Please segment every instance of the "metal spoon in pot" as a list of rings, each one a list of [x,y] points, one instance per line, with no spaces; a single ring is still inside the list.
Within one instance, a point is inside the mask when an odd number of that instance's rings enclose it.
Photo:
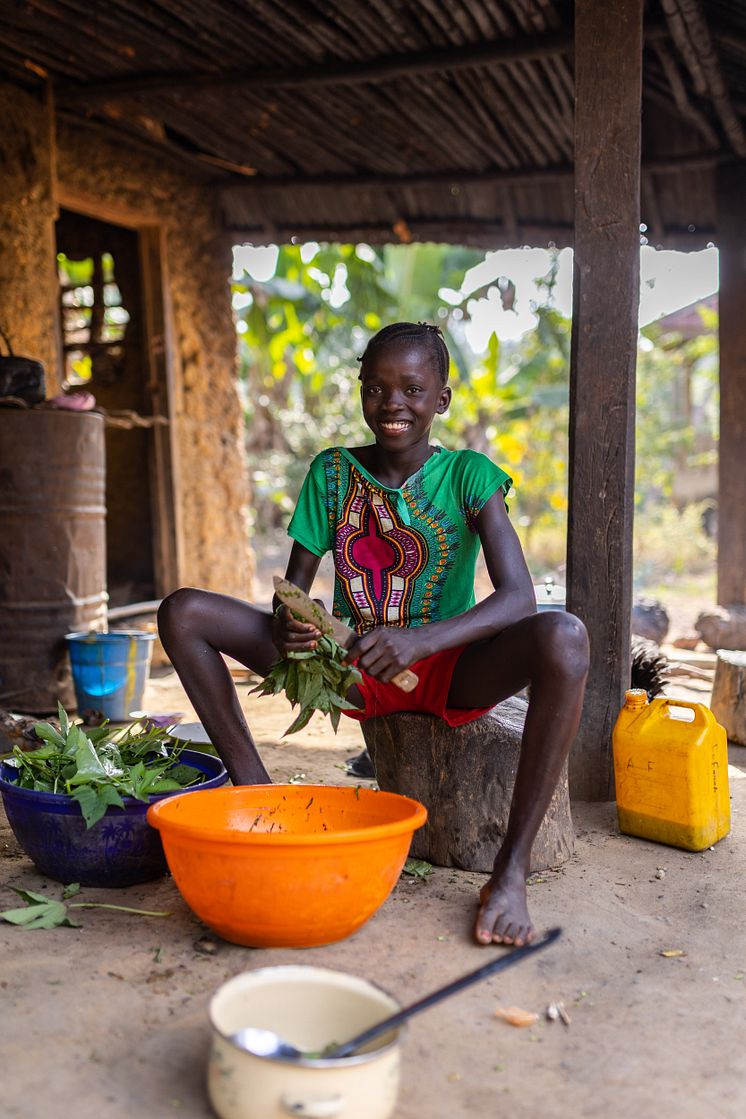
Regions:
[[[238,1047],[258,1056],[287,1060],[318,1059],[337,1059],[351,1056],[360,1048],[377,1037],[399,1026],[406,1020],[466,988],[514,965],[551,944],[561,935],[561,928],[553,928],[540,940],[516,949],[455,980],[372,1026],[345,1043],[330,1046],[321,1052],[310,1053],[301,1051],[270,1030],[252,1027],[242,1028],[229,1036],[229,1040]]]

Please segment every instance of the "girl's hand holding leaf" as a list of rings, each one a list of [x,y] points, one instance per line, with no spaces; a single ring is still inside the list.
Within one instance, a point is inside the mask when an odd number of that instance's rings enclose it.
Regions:
[[[314,651],[322,634],[313,624],[295,617],[286,605],[279,605],[274,614],[272,636],[274,643],[282,657],[286,657],[292,653]]]

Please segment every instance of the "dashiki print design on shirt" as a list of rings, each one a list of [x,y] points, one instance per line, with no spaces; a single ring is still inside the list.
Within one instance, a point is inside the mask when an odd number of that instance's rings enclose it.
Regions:
[[[334,613],[360,633],[379,625],[412,626],[450,617],[469,609],[474,603],[474,571],[480,544],[475,520],[488,499],[499,489],[505,494],[512,483],[508,475],[485,456],[473,451],[452,452],[436,446],[429,460],[399,488],[385,487],[364,469],[348,449],[337,447],[320,453],[311,464],[288,529],[289,535],[317,556],[332,550],[335,569]]]

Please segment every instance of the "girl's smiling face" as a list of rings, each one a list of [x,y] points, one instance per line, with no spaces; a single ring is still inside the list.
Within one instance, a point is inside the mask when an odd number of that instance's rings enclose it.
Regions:
[[[392,342],[364,361],[360,376],[362,409],[365,421],[380,445],[391,449],[408,447],[428,439],[434,416],[445,413],[450,403],[451,389],[442,382],[435,362],[429,354],[416,345]]]

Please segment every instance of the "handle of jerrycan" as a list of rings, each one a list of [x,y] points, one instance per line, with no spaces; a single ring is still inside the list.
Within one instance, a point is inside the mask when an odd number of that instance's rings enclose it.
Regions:
[[[690,721],[692,725],[698,725],[703,726],[707,724],[707,718],[705,712],[707,709],[700,703],[672,698],[667,697],[662,699],[661,712],[670,707],[674,707],[690,709],[694,712],[694,719]],[[670,714],[666,711],[666,715],[670,718]]]
[[[304,1119],[332,1119],[339,1114],[345,1103],[345,1097],[338,1095],[322,1098],[312,1099],[283,1095],[280,1100],[280,1106],[287,1115]]]

